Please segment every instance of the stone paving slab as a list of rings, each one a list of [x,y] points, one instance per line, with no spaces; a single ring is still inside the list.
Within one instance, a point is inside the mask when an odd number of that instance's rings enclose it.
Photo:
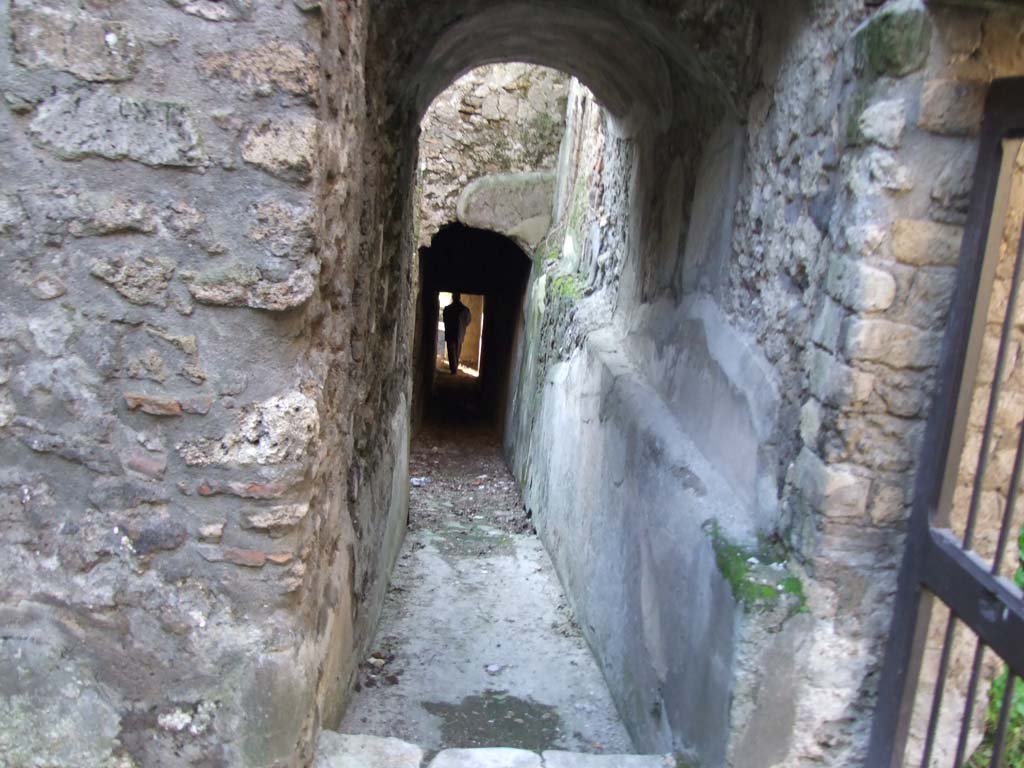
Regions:
[[[584,754],[561,751],[544,751],[543,755],[543,768],[675,768],[675,760],[669,755],[606,755]]]
[[[424,755],[419,747],[394,738],[341,734],[329,731],[322,731],[319,738],[317,757],[313,768],[420,768]]]
[[[474,749],[448,749],[439,753],[430,764],[429,768],[543,768],[541,757],[535,753],[525,750],[506,748],[478,748]]]

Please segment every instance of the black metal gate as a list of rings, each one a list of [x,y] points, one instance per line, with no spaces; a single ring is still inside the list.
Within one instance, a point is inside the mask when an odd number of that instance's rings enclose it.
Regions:
[[[1010,556],[1016,556],[1015,506],[1024,470],[1024,429],[1020,428],[1009,482],[999,495],[1001,524],[993,554],[982,558],[976,551],[982,495],[992,468],[993,435],[1003,384],[1015,348],[1014,328],[1024,297],[1019,296],[1024,258],[1024,235],[1018,245],[1007,285],[1007,264],[998,264],[1014,164],[1024,136],[1024,77],[993,82],[988,98],[965,233],[961,249],[957,287],[952,304],[938,373],[936,394],[919,463],[909,529],[866,768],[932,767],[939,765],[936,744],[942,740],[949,748],[941,764],[958,768],[966,764],[971,733],[977,733],[978,719],[973,717],[980,692],[988,689],[982,663],[987,653],[995,652],[1008,669],[991,731],[984,764],[996,768],[1005,766],[1007,727],[1015,688],[1024,685],[1024,599],[1019,588],[999,574]],[[998,338],[979,442],[976,428],[968,455],[965,446],[986,329],[992,346],[992,302],[998,267],[1002,271],[998,307],[1006,297],[1007,307]],[[949,609],[941,645],[929,659],[930,700],[918,693],[932,610],[940,603]],[[948,726],[951,658],[966,645],[974,651],[966,687],[960,684],[955,696],[959,731],[954,735]],[[952,525],[950,512],[962,462],[974,469],[965,516]],[[919,715],[913,755],[907,749],[915,702],[923,699]],[[939,727],[944,716],[948,727]]]

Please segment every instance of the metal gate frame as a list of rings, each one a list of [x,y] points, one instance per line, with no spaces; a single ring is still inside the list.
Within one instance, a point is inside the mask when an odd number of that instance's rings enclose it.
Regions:
[[[1024,676],[1024,598],[1010,582],[994,575],[990,566],[970,550],[973,532],[969,521],[964,543],[949,529],[950,512],[974,389],[999,250],[990,240],[1003,234],[990,232],[994,214],[1006,209],[1008,189],[998,188],[1004,163],[1014,161],[1003,157],[1003,140],[1024,137],[1024,77],[993,81],[988,95],[957,278],[936,379],[936,390],[919,460],[907,538],[865,768],[902,768],[933,602],[938,598],[979,637],[981,643],[996,652],[1016,675]],[[978,475],[983,474],[987,453],[984,436]],[[991,398],[997,402],[1000,378],[998,369]],[[992,428],[991,408],[984,430],[987,436]],[[1018,279],[1024,236],[1018,254]],[[1013,298],[1008,311],[1012,327]],[[1007,501],[1012,507],[1014,488]]]

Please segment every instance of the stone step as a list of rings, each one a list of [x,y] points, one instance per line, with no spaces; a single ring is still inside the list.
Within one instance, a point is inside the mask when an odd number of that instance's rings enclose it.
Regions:
[[[324,730],[320,736],[317,758],[313,768],[675,768],[676,762],[671,755],[598,755],[549,750],[538,753],[520,749],[502,748],[447,749],[440,752],[428,763],[424,764],[424,752],[420,747],[394,738],[342,734]]]

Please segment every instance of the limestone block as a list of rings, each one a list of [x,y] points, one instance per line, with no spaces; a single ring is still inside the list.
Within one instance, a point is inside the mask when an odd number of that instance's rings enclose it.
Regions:
[[[290,485],[284,482],[264,481],[216,481],[204,480],[198,486],[196,490],[199,495],[206,497],[221,494],[227,494],[237,496],[241,498],[265,500],[282,498],[289,489]]]
[[[275,464],[302,460],[310,443],[319,433],[320,421],[316,402],[304,393],[295,391],[243,407],[238,415],[236,427],[221,438],[203,438],[179,443],[176,448],[188,466]]]
[[[802,407],[800,413],[800,434],[801,438],[805,444],[812,446],[816,443],[821,430],[823,414],[820,402],[812,398],[807,401]]]
[[[847,323],[845,350],[848,358],[852,360],[865,360],[883,363],[899,368],[925,368],[937,365],[942,337],[942,333],[922,330],[915,327],[886,320],[855,318]]]
[[[224,306],[248,307],[273,311],[283,311],[301,306],[311,297],[316,287],[313,276],[307,268],[300,268],[292,271],[285,280],[276,280],[265,277],[259,268],[236,262],[198,272],[191,270],[183,271],[181,276],[193,298],[202,303]]]
[[[311,180],[319,125],[315,118],[308,116],[300,116],[275,120],[267,119],[258,123],[248,132],[242,147],[242,156],[245,161],[258,167],[279,178],[305,183]]]
[[[929,54],[932,26],[926,10],[920,0],[901,0],[888,4],[858,28],[854,36],[854,43],[858,68],[870,78],[885,76],[901,77],[921,68],[925,63]]]
[[[932,80],[925,83],[922,93],[918,125],[921,129],[934,133],[949,135],[965,135],[977,133],[980,129],[988,83],[951,80]]]
[[[837,258],[831,262],[827,278],[826,288],[833,297],[851,309],[866,312],[884,310],[892,306],[896,293],[896,284],[892,275],[882,269],[871,266],[859,260]]]
[[[555,177],[553,173],[545,171],[524,173],[500,173],[478,178],[466,187],[458,199],[457,212],[458,219],[468,226],[491,230],[514,237],[519,236],[524,243],[531,248],[537,245],[550,227],[550,214],[553,202]]]
[[[1007,3],[1006,8],[993,10],[984,23],[984,34],[981,51],[981,58],[987,63],[995,77],[1019,76],[1024,69],[1024,47],[1020,44],[1024,33],[1024,20],[1020,13],[1020,9],[1011,3]]]
[[[846,312],[841,305],[831,298],[826,296],[812,324],[811,336],[814,343],[833,352],[838,350],[843,321],[846,317]]]
[[[423,752],[418,746],[393,738],[383,738],[365,735],[349,735],[326,731],[321,731],[318,744],[317,755],[313,768],[420,768],[423,758]]]
[[[815,453],[805,446],[801,451],[793,467],[792,479],[807,500],[816,509],[830,517],[859,517],[865,513],[870,486],[870,481],[845,469],[825,464]]]
[[[89,273],[104,281],[131,303],[140,305],[153,304],[160,306],[166,306],[166,292],[175,271],[175,263],[169,259],[157,256],[128,254],[121,256],[111,256],[94,262]]]
[[[266,94],[276,89],[295,95],[310,97],[315,96],[318,79],[318,59],[310,50],[287,41],[273,40],[253,48],[215,52],[202,57],[199,66],[204,73],[236,82],[252,93]]]
[[[923,409],[930,391],[930,380],[926,375],[905,371],[894,371],[885,375],[876,378],[874,390],[881,398],[885,405],[888,412],[894,415],[908,418],[912,418],[920,415]]]
[[[270,508],[254,510],[245,514],[241,527],[266,532],[275,537],[285,535],[305,519],[309,511],[309,503],[272,506]]]
[[[313,224],[313,211],[307,206],[297,206],[281,200],[271,199],[255,203],[249,208],[253,221],[247,233],[248,237],[255,242],[260,243],[272,256],[300,260],[312,251],[314,241]]]
[[[986,334],[982,340],[980,357],[978,367],[977,380],[979,384],[988,385],[993,381],[1000,342],[998,335],[992,334]],[[1007,360],[1011,361],[1019,359],[1021,345],[1018,339],[1010,338],[1007,350]],[[1004,366],[1002,381],[1005,383],[1012,374],[1012,365]]]
[[[874,496],[868,510],[873,523],[883,525],[901,522],[906,519],[909,511],[905,499],[905,493],[903,489],[897,486],[889,485],[882,485],[875,491]]]
[[[876,224],[858,224],[845,227],[846,238],[854,254],[865,257],[876,255],[885,240],[886,233],[885,228]]]
[[[866,108],[861,114],[858,120],[858,125],[860,133],[865,139],[889,148],[895,148],[899,146],[906,121],[904,101],[899,99],[878,102]]]
[[[429,768],[542,768],[541,757],[535,753],[519,749],[503,748],[480,748],[476,749],[447,749],[439,753],[429,765]]]
[[[1009,388],[1003,388],[999,394],[998,406],[994,415],[994,423],[997,429],[1001,430],[1005,433],[1015,432],[1024,416],[1024,393],[1016,392]],[[991,389],[987,387],[978,387],[973,394],[969,420],[971,427],[979,430],[983,429],[986,419]]]
[[[1009,307],[1008,303],[1010,286],[1010,280],[1002,279],[997,279],[994,284],[989,307],[988,322],[1001,324],[1007,315]],[[1024,326],[1024,301],[1018,301],[1016,305],[1014,323],[1018,326]]]
[[[955,269],[947,267],[929,267],[918,269],[915,274],[906,301],[912,322],[922,327],[939,328],[944,325],[956,283],[957,274]]]
[[[200,526],[199,531],[199,535],[200,541],[216,543],[220,541],[223,535],[225,523],[215,523]]]
[[[973,175],[976,162],[976,145],[967,142],[961,149],[954,151],[941,170],[930,191],[933,206],[929,213],[931,217],[948,223],[961,224],[965,221],[973,182]]]
[[[944,16],[939,27],[940,32],[946,46],[951,53],[969,54],[974,53],[980,45],[982,40],[982,29],[984,16],[980,14],[964,14],[954,13]]]
[[[68,224],[68,232],[75,237],[99,236],[124,232],[153,233],[157,228],[157,217],[153,207],[145,203],[114,195],[97,194],[81,196],[77,202],[74,217]]]
[[[675,768],[677,762],[671,755],[604,755],[584,754],[550,750],[542,753],[544,768]]]
[[[962,227],[922,220],[910,219],[897,219],[892,226],[891,250],[893,258],[903,263],[915,265],[939,265],[952,266],[958,262],[963,232]]]
[[[850,367],[842,363],[837,357],[819,349],[814,349],[809,352],[809,387],[812,394],[826,404],[837,407],[843,407],[860,404],[867,401],[872,392],[874,377],[870,374]]]
[[[147,334],[168,343],[187,355],[196,355],[198,351],[198,344],[195,336],[190,334],[175,334],[156,326],[148,325],[146,329]]]
[[[869,153],[867,160],[867,169],[871,179],[885,189],[894,192],[900,192],[907,191],[913,188],[913,183],[909,170],[903,165],[899,163],[891,153],[877,150]]]
[[[199,132],[189,108],[182,104],[146,99],[135,99],[118,96],[106,91],[99,91],[86,94],[60,94],[43,103],[28,130],[34,141],[64,159],[75,160],[90,156],[97,156],[112,159],[128,159],[154,166],[197,166],[205,161]]]
[[[237,21],[249,18],[253,7],[253,0],[165,0],[171,5],[188,14],[210,21]]]
[[[137,71],[143,56],[143,48],[127,25],[119,22],[99,19],[83,13],[70,14],[18,0],[11,9],[10,27],[16,63],[33,69],[48,68],[66,71],[84,80],[93,81],[118,81],[130,79]]]
[[[837,422],[837,431],[843,440],[844,459],[856,460],[859,465],[887,472],[904,472],[912,467],[916,458],[924,424],[921,420],[900,418],[881,413],[868,413],[851,416],[841,415]]]

